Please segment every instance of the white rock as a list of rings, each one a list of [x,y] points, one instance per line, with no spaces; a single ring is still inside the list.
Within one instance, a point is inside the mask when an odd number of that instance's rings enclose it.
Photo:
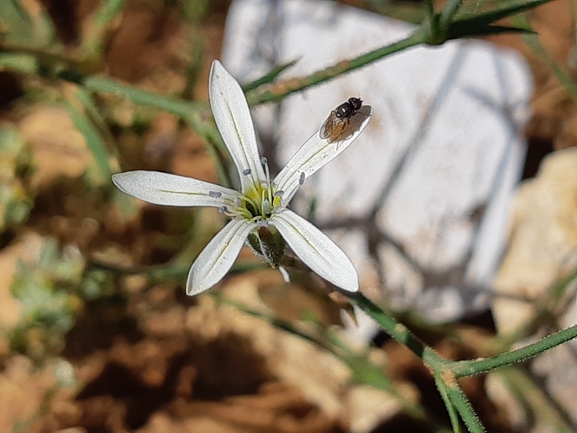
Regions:
[[[529,114],[527,106],[532,90],[531,77],[527,65],[517,53],[484,42],[456,41],[437,47],[418,47],[398,53],[354,72],[286,98],[277,113],[270,106],[257,108],[266,155],[274,154],[281,166],[309,136],[317,131],[332,109],[350,97],[360,97],[373,108],[374,116],[366,131],[346,152],[306,182],[292,206],[303,215],[313,197],[317,200],[316,222],[348,253],[358,269],[363,290],[371,296],[379,295],[397,308],[417,310],[440,322],[488,306],[488,290],[503,249],[511,191],[520,176],[525,144],[520,131]],[[299,77],[405,37],[414,29],[411,25],[328,1],[277,1],[242,0],[233,2],[227,21],[223,60],[234,76],[245,82],[266,73],[275,64],[297,59],[298,63],[281,78]],[[277,141],[279,146],[272,150],[269,143]]]

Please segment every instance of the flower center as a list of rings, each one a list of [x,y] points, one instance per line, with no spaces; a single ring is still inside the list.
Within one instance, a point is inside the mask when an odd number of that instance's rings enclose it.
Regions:
[[[268,225],[268,220],[277,212],[284,207],[282,199],[283,191],[276,189],[270,178],[270,174],[266,158],[262,156],[261,161],[266,177],[265,181],[258,181],[252,184],[250,188],[238,197],[231,201],[227,206],[223,206],[220,211],[230,217],[241,217],[247,220],[259,223],[264,226]],[[251,174],[250,168],[243,171],[243,175],[247,176]]]

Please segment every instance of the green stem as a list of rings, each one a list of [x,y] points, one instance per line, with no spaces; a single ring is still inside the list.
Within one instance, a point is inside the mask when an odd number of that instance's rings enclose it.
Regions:
[[[461,425],[459,419],[456,409],[449,396],[447,386],[437,373],[434,375],[435,383],[440,394],[447,409],[453,430],[456,433],[460,433],[461,429]]]
[[[458,378],[479,374],[487,371],[521,362],[536,356],[543,352],[573,339],[577,337],[577,324],[542,339],[537,342],[516,350],[508,352],[502,354],[488,359],[463,361],[454,364],[452,370]]]
[[[256,89],[246,94],[250,105],[255,105],[267,102],[273,102],[281,100],[288,95],[322,83],[331,79],[367,65],[375,61],[400,51],[423,43],[427,43],[426,33],[419,28],[408,37],[392,44],[382,47],[349,60],[342,61],[334,65],[306,76],[293,78]]]
[[[471,433],[485,433],[486,431],[473,408],[463,392],[457,383],[448,383],[443,380],[445,384],[447,393],[450,400],[459,413],[463,421]]]
[[[426,364],[437,370],[451,363],[438,354],[429,346],[424,343],[414,335],[403,325],[399,323],[361,293],[358,292],[353,294],[346,294],[351,302],[376,321],[384,331],[397,341],[406,346],[421,359]]]

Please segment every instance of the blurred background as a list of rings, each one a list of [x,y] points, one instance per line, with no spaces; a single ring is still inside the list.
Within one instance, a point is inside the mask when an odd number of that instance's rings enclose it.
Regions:
[[[340,298],[310,291],[305,281],[289,287],[247,249],[214,292],[194,298],[185,296],[184,283],[191,262],[226,221],[213,210],[169,208],[144,204],[117,191],[109,180],[112,173],[133,169],[166,171],[220,183],[215,158],[227,158],[207,105],[210,62],[220,58],[257,101],[260,78],[275,67],[291,62],[280,79],[300,77],[403,37],[425,14],[420,1],[340,1],[336,2],[188,0],[6,0],[0,9],[0,432],[312,432],[448,431],[449,419],[428,370],[406,348],[387,339],[359,314],[355,324]],[[305,187],[293,206],[330,234],[350,255],[359,271],[362,291],[392,309],[402,322],[449,359],[469,359],[494,354],[574,324],[577,257],[577,50],[575,1],[557,0],[524,14],[540,37],[501,36],[398,55],[279,101],[254,107],[260,143],[276,171],[307,138],[318,130],[331,110],[350,96],[361,96],[375,111],[368,129],[351,148]],[[465,380],[462,385],[489,432],[576,431],[577,416],[576,348],[568,344],[524,365]],[[473,0],[465,5],[471,14],[499,3]],[[461,55],[467,56],[462,72],[453,69]]]

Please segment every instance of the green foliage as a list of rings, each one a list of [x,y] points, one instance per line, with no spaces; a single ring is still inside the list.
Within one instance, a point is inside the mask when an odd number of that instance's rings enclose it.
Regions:
[[[447,39],[455,39],[467,37],[484,36],[506,33],[532,33],[531,29],[527,27],[515,27],[493,24],[502,19],[507,18],[550,1],[548,0],[528,0],[498,7],[485,13],[457,15],[447,27],[446,36]]]
[[[62,346],[65,333],[71,329],[74,323],[75,310],[80,304],[72,293],[72,288],[80,280],[84,267],[84,259],[78,250],[71,248],[61,252],[58,242],[53,239],[47,239],[37,260],[29,263],[19,263],[11,288],[12,295],[22,303],[22,314],[20,324],[11,331],[10,342],[13,350],[24,353],[37,361],[45,358],[48,353],[58,353]]]
[[[27,218],[34,203],[34,195],[29,182],[33,167],[32,158],[33,154],[16,129],[6,128],[0,130],[0,232],[23,223]]]
[[[85,301],[98,298],[107,295],[111,286],[110,276],[101,271],[86,272],[86,260],[76,247],[70,246],[62,248],[56,239],[48,238],[43,241],[41,249],[37,258],[27,262],[18,262],[10,293],[21,303],[21,315],[19,324],[9,331],[9,339],[12,350],[25,354],[37,362],[41,362],[51,355],[57,355],[62,350],[66,333],[74,326],[76,317],[81,310]]]

